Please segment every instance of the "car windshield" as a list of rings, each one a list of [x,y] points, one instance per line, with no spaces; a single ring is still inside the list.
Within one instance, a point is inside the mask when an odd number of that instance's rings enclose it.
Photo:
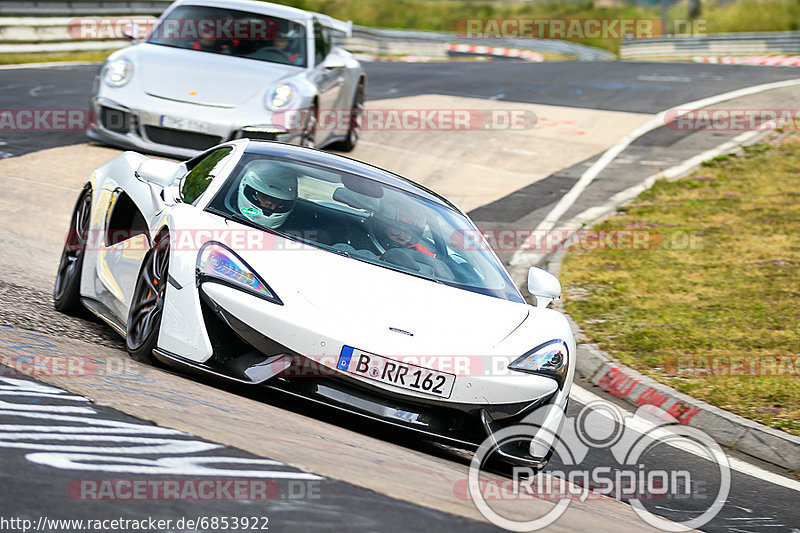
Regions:
[[[148,43],[264,61],[305,67],[307,62],[305,27],[299,23],[265,15],[234,10],[202,6],[183,5],[177,7],[155,26],[147,41]]]
[[[524,302],[505,270],[478,230],[466,216],[445,205],[395,187],[360,176],[314,165],[275,159],[256,154],[246,154],[206,208],[210,212],[348,257],[448,285],[511,301]]]

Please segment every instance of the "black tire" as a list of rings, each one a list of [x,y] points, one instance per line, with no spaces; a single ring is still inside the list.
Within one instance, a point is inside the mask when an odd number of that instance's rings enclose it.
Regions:
[[[87,313],[80,300],[80,294],[81,274],[89,229],[92,199],[92,188],[86,187],[81,194],[74,208],[67,237],[59,265],[53,292],[54,306],[57,311],[74,316],[85,316]]]
[[[145,256],[138,276],[129,311],[126,329],[126,345],[129,355],[136,361],[147,363],[154,363],[153,350],[156,345],[160,329],[165,295],[168,282],[170,245],[168,233],[162,233],[158,237],[154,246]]]
[[[355,147],[361,134],[362,124],[362,120],[364,109],[364,84],[360,82],[357,87],[351,109],[350,122],[350,126],[345,139],[333,145],[332,149],[350,153]]]
[[[317,118],[318,113],[316,105],[312,104],[308,109],[306,119],[300,137],[300,145],[311,148],[316,148],[317,144],[316,137],[317,139],[318,116]]]

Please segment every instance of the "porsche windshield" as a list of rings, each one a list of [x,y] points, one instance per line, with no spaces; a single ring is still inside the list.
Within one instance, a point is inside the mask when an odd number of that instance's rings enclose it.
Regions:
[[[394,187],[363,177],[316,166],[267,158],[260,155],[246,154],[208,206],[211,212],[355,259],[487,295],[519,302],[524,301],[477,228],[463,215],[444,205]]]
[[[148,39],[148,43],[264,61],[305,67],[307,63],[305,26],[292,21],[265,15],[228,9],[201,6],[183,5],[177,7],[156,25]]]

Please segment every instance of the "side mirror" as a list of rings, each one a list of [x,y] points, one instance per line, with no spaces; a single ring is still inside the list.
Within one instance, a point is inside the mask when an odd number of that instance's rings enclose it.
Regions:
[[[551,274],[537,267],[530,267],[528,275],[528,291],[536,298],[536,307],[545,307],[555,300],[559,298],[561,294],[561,285],[557,278]]]
[[[172,184],[175,180],[178,171],[181,167],[180,163],[173,162],[157,159],[149,159],[141,163],[134,175],[140,180],[157,185],[164,188]]]
[[[129,23],[122,26],[121,31],[122,36],[126,39],[131,40],[139,40],[141,37],[141,32],[139,24],[135,23]]]
[[[323,66],[326,70],[343,69],[346,67],[345,61],[340,55],[332,54],[323,62]]]

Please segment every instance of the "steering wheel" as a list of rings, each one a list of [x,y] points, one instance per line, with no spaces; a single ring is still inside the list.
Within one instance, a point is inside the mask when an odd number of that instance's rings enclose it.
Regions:
[[[291,56],[286,50],[283,50],[269,46],[258,50],[259,55],[266,53],[267,54],[273,54],[281,56],[287,60],[288,62],[292,63]]]
[[[367,230],[367,236],[370,242],[375,248],[378,252],[378,256],[383,255],[387,250],[380,243],[376,236],[376,232],[379,231],[376,224],[375,219],[375,215],[373,212],[365,222],[365,226]]]

